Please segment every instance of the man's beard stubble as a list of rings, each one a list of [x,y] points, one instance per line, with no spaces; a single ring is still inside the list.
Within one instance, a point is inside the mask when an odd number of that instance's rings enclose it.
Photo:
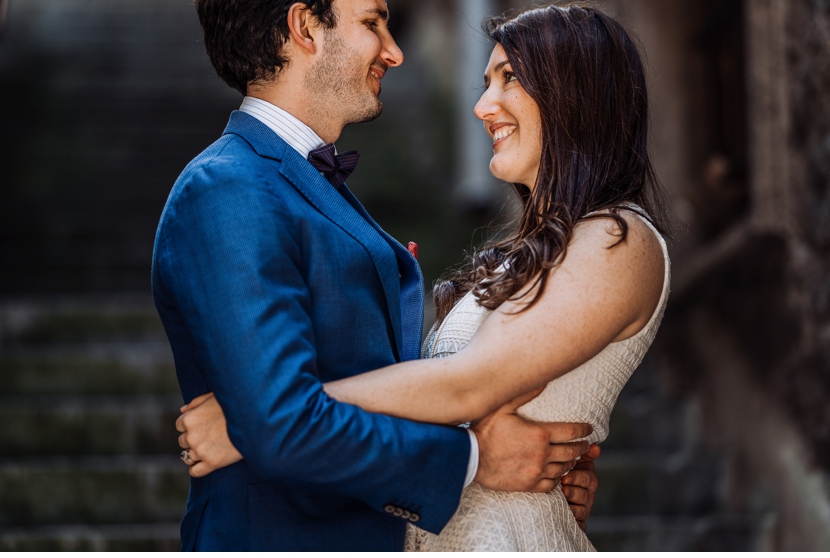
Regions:
[[[342,115],[344,125],[371,121],[379,117],[383,109],[382,103],[367,86],[368,69],[364,67],[364,63],[357,55],[350,51],[335,29],[326,32],[326,46],[319,61],[313,66],[305,79],[305,88],[321,101],[316,104],[316,117],[326,119],[337,113]]]

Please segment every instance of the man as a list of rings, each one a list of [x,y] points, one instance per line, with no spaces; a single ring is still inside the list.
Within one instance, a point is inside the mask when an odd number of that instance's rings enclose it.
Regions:
[[[332,400],[322,391],[322,383],[418,357],[423,311],[423,280],[417,263],[407,250],[380,229],[343,183],[357,158],[351,153],[335,157],[333,143],[347,124],[372,120],[381,113],[381,81],[388,68],[399,66],[404,58],[387,29],[387,9],[384,0],[196,0],[208,54],[220,77],[246,96],[240,111],[233,113],[223,136],[189,164],[175,184],[159,224],[154,254],[153,293],[173,349],[179,381],[186,402],[212,391],[226,415],[228,435],[245,460],[204,463],[195,451],[185,455],[194,477],[182,528],[183,550],[401,550],[407,521],[437,533],[456,510],[462,488],[473,480],[500,490],[550,490],[588,447],[583,443],[560,443],[589,434],[588,425],[534,425],[514,415],[516,404],[491,415],[475,431],[416,423],[375,414]],[[587,517],[596,483],[592,471],[582,471],[580,484],[592,490],[572,486],[582,521]]]

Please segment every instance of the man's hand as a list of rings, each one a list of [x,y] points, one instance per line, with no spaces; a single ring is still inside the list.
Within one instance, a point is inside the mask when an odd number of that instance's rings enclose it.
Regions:
[[[528,492],[549,492],[557,486],[562,476],[575,467],[578,457],[588,452],[589,445],[586,441],[575,442],[571,441],[591,435],[592,429],[589,424],[541,423],[529,421],[516,414],[517,409],[541,393],[542,389],[520,397],[471,425],[479,444],[479,466],[475,481],[488,488],[501,491]]]
[[[189,466],[190,475],[194,477],[202,477],[216,470],[234,464],[244,458],[233,445],[227,431],[227,425],[224,414],[212,392],[196,398],[189,404],[181,408],[182,415],[176,420],[176,429],[182,433],[179,437],[179,444],[183,449],[190,450],[190,457],[194,463]]]
[[[585,531],[587,521],[589,517],[599,483],[594,462],[600,455],[600,446],[593,444],[588,452],[582,456],[573,470],[562,478],[563,492],[580,527]]]

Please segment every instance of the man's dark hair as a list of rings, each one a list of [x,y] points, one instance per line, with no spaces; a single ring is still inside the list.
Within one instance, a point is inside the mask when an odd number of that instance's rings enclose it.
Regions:
[[[290,35],[287,18],[288,10],[298,0],[195,0],[195,5],[204,33],[205,48],[214,68],[225,83],[246,95],[249,84],[270,80],[290,62],[283,54],[283,47]],[[333,7],[334,0],[306,0],[306,4],[313,15],[328,29],[336,27],[336,17]]]

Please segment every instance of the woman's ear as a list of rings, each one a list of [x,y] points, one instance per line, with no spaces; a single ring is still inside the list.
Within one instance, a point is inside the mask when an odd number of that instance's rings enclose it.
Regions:
[[[319,27],[319,23],[306,4],[298,2],[290,6],[287,17],[287,21],[291,38],[295,44],[312,55],[317,54],[318,45],[315,41],[316,32]]]

